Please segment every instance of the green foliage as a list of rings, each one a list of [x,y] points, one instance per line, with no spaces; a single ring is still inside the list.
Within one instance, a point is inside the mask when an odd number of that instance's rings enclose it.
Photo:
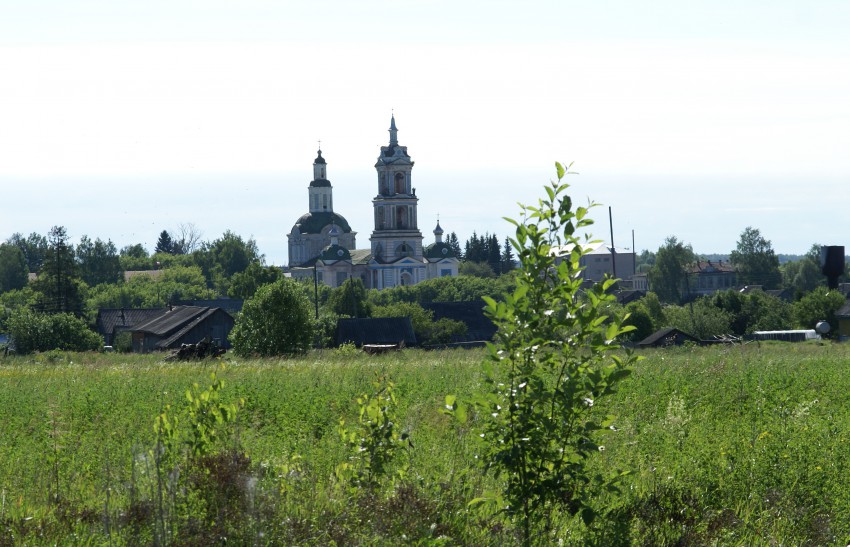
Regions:
[[[464,276],[482,278],[492,278],[496,277],[496,274],[490,265],[485,262],[478,262],[466,260],[459,265],[459,275]]]
[[[68,236],[64,227],[54,226],[50,231],[48,237],[48,246],[44,260],[38,274],[38,278],[32,284],[33,289],[39,294],[39,310],[47,312],[68,312],[80,315],[84,312],[84,303],[87,287],[79,277],[73,246],[68,243]]]
[[[255,240],[250,238],[246,241],[240,236],[228,230],[219,238],[211,242],[202,244],[201,249],[192,253],[193,260],[201,267],[209,286],[214,287],[222,294],[227,294],[229,289],[232,276],[246,270],[251,263],[263,263],[263,255],[259,253]]]
[[[223,435],[223,429],[229,424],[235,421],[239,406],[244,405],[244,400],[236,403],[223,403],[220,399],[220,392],[224,386],[224,381],[216,378],[215,371],[210,376],[212,383],[207,389],[201,391],[197,383],[193,384],[192,389],[187,389],[185,393],[187,403],[189,434],[186,442],[192,455],[197,458],[207,456],[216,450]]]
[[[433,320],[433,311],[424,309],[420,304],[413,302],[398,302],[375,307],[373,311],[373,317],[406,317],[410,318],[418,343],[422,345],[429,345],[449,343],[454,336],[461,336],[466,333],[466,325],[462,322],[444,318],[437,321]]]
[[[772,248],[770,241],[762,237],[759,230],[748,226],[741,234],[735,250],[730,253],[730,260],[736,268],[739,283],[747,285],[761,285],[765,289],[774,289],[779,286],[781,279],[779,267],[779,261]]]
[[[118,282],[122,274],[118,252],[111,240],[103,243],[98,237],[94,242],[84,235],[75,249],[80,278],[90,286],[106,283],[114,283]]]
[[[41,351],[48,351],[56,349],[71,351],[83,351],[96,350],[102,347],[103,341],[99,335],[89,329],[85,322],[71,314],[46,314],[35,312],[28,308],[22,308],[12,313],[6,322],[6,326],[11,336],[15,349],[18,353],[25,354]]]
[[[329,296],[326,304],[330,311],[339,316],[345,316],[355,318],[364,318],[372,316],[372,307],[367,298],[367,292],[365,286],[360,278],[347,278],[343,284],[333,290]]]
[[[737,335],[749,334],[758,330],[782,330],[792,328],[790,305],[778,298],[761,291],[754,291],[747,293],[743,293],[733,290],[729,290],[716,293],[710,297],[716,307],[730,314],[730,333]]]
[[[685,300],[688,294],[688,268],[695,260],[695,256],[691,246],[677,240],[676,236],[669,236],[658,250],[655,256],[654,261],[647,274],[648,283],[652,291],[656,293],[662,302],[680,304]]]
[[[68,544],[119,545],[209,544],[264,545],[517,545],[515,530],[467,508],[467,502],[501,486],[476,465],[475,414],[467,427],[453,427],[434,405],[452,391],[465,401],[481,387],[483,350],[407,351],[375,356],[325,350],[293,359],[242,359],[228,368],[222,400],[246,399],[225,446],[238,437],[251,461],[227,451],[210,455],[191,470],[184,440],[188,434],[185,389],[195,383],[209,387],[209,363],[161,363],[161,356],[52,352],[35,356],[0,356],[0,440],[0,478],[6,504],[0,507],[0,543],[12,545]],[[587,461],[594,473],[629,467],[618,496],[599,498],[598,504],[609,508],[602,531],[585,529],[566,514],[553,519],[553,535],[539,538],[540,543],[576,545],[833,545],[850,537],[850,501],[840,493],[850,491],[850,457],[845,448],[850,435],[849,344],[764,342],[753,344],[650,350],[614,396],[595,400],[594,412],[617,415],[617,433],[606,438],[604,453]],[[396,426],[415,435],[406,478],[371,495],[340,488],[333,470],[351,455],[335,430],[341,416],[353,427],[358,424],[357,396],[370,392],[375,370],[396,382]],[[175,526],[173,536],[157,535],[158,507],[155,461],[148,449],[157,443],[151,423],[169,404],[168,419],[177,418],[177,466],[163,467],[165,523]],[[53,500],[59,484],[60,503]]]
[[[702,297],[682,306],[669,306],[664,309],[664,314],[666,318],[666,326],[677,328],[700,339],[710,339],[717,336],[732,334],[732,315],[728,312],[715,306],[712,301],[711,297]]]
[[[11,290],[19,290],[26,286],[28,282],[28,269],[26,259],[24,254],[19,247],[6,243],[0,244],[0,294],[4,293]]]
[[[615,299],[608,291],[615,281],[609,279],[587,290],[584,299],[577,299],[581,285],[581,259],[587,248],[577,235],[592,224],[585,207],[573,208],[562,179],[568,169],[557,163],[558,180],[545,188],[547,198],[538,200],[538,207],[522,206],[522,223],[510,220],[516,227],[516,236],[512,241],[520,264],[516,290],[500,302],[487,298],[486,314],[498,325],[495,344],[491,345],[484,373],[487,388],[471,401],[479,420],[476,426],[482,440],[480,462],[502,482],[501,492],[483,498],[518,523],[523,543],[548,542],[553,517],[562,511],[579,516],[589,525],[598,513],[591,500],[599,488],[613,489],[619,474],[592,474],[587,462],[604,448],[598,444],[598,432],[614,430],[612,416],[596,417],[593,409],[598,399],[614,394],[617,383],[627,375],[636,358],[627,352],[623,355],[615,339],[631,329],[602,313],[603,307]],[[550,250],[567,246],[573,250],[558,261]],[[451,410],[457,412],[458,402],[452,395],[445,401]]]
[[[259,288],[254,297],[246,301],[230,335],[230,339],[235,352],[240,355],[292,355],[306,352],[312,346],[315,330],[311,305],[298,283],[288,278],[283,278],[274,283],[265,285]]]
[[[373,392],[363,394],[356,399],[359,407],[358,422],[351,427],[346,427],[345,419],[339,419],[338,432],[349,451],[349,460],[338,465],[335,471],[337,479],[351,487],[373,490],[393,471],[396,478],[403,479],[408,468],[407,460],[396,462],[406,455],[410,444],[408,433],[400,433],[396,413],[397,404],[393,382],[382,376],[373,381]]]
[[[834,313],[846,302],[844,295],[836,290],[830,290],[825,287],[819,287],[812,291],[793,304],[793,315],[798,327],[812,330],[819,321],[827,321],[833,330],[837,329],[838,323]]]
[[[275,282],[283,277],[283,273],[280,268],[273,266],[264,266],[258,262],[251,262],[244,271],[233,274],[229,282],[228,295],[234,298],[247,299],[252,297],[260,286]]]
[[[133,276],[125,283],[99,285],[89,290],[87,305],[88,310],[97,310],[101,308],[157,308],[178,300],[209,299],[215,298],[216,292],[207,288],[205,280],[199,267],[174,265],[165,269],[155,278],[145,274]]]
[[[35,273],[40,270],[48,249],[48,243],[47,238],[34,232],[26,237],[19,233],[13,234],[7,241],[7,243],[16,246],[21,249],[25,257],[29,273]]]
[[[373,290],[369,292],[370,302],[374,305],[385,305],[397,302],[416,302],[421,304],[433,302],[464,302],[481,301],[484,296],[498,298],[512,291],[516,287],[515,276],[510,273],[496,278],[484,278],[468,276],[451,277],[447,276],[430,279],[414,285],[400,286],[379,291]]]

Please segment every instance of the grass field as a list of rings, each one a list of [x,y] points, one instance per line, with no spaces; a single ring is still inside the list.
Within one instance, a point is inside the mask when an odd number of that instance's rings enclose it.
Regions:
[[[408,351],[372,357],[351,351],[326,351],[291,360],[244,360],[231,357],[206,363],[164,363],[159,356],[49,353],[0,359],[0,544],[204,544],[228,542],[238,544],[510,544],[515,536],[509,526],[466,508],[468,502],[495,483],[475,465],[475,437],[440,412],[446,393],[466,397],[479,388],[482,350]],[[605,449],[591,465],[604,469],[631,469],[620,494],[601,496],[595,501],[608,512],[602,525],[590,532],[578,520],[562,515],[554,538],[540,538],[540,542],[665,545],[846,545],[850,539],[850,474],[848,469],[850,344],[763,344],[649,351],[615,396],[597,403],[599,413],[617,415],[618,432],[605,437]],[[382,488],[359,492],[341,485],[333,471],[351,456],[336,431],[341,417],[349,424],[357,422],[357,396],[370,391],[377,375],[395,382],[399,427],[410,435],[409,466],[404,477],[386,480]],[[226,426],[213,454],[190,465],[184,454],[165,467],[153,423],[163,410],[182,432],[190,425],[185,394],[193,384],[209,388],[213,370],[226,383],[220,393],[222,402],[245,401],[236,421]]]

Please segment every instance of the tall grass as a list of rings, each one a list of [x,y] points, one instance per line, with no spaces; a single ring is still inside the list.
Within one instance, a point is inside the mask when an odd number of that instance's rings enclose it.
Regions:
[[[215,504],[202,496],[174,501],[175,528],[180,543],[197,541],[275,544],[369,544],[440,541],[452,544],[512,543],[517,536],[465,506],[487,486],[475,461],[476,441],[439,412],[447,392],[464,396],[480,388],[482,351],[409,351],[372,357],[349,351],[320,351],[298,359],[225,360],[200,363],[164,363],[156,356],[51,353],[0,359],[0,545],[84,542],[123,544],[153,543],[163,538],[156,531],[157,502],[152,455],[156,442],[153,421],[166,406],[185,423],[185,392],[192,384],[207,385],[213,369],[226,383],[221,399],[246,402],[219,453],[185,478],[201,491],[211,490],[232,506],[207,533],[193,510],[209,512]],[[850,345],[773,344],[649,351],[615,396],[601,402],[605,411],[617,415],[618,434],[606,437],[603,457],[593,463],[600,468],[632,468],[620,495],[594,500],[605,518],[602,529],[592,534],[579,523],[565,517],[555,526],[557,535],[569,543],[680,545],[797,544],[802,545],[845,544],[850,537],[850,478],[846,445],[850,438],[849,379],[846,373]],[[406,481],[368,495],[355,495],[335,482],[334,470],[348,455],[336,429],[341,418],[352,424],[357,418],[356,396],[368,391],[377,373],[395,382],[400,426],[412,441]]]

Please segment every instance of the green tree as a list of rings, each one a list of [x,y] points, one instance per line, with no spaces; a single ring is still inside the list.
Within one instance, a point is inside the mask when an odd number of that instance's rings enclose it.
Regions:
[[[822,247],[818,244],[814,244],[802,259],[796,261],[788,262],[780,266],[782,278],[782,286],[789,288],[794,289],[795,295],[800,296],[813,290],[819,286],[826,286],[826,279],[821,270],[819,253]]]
[[[837,329],[837,321],[834,313],[843,306],[846,300],[842,293],[836,290],[830,290],[825,287],[819,287],[805,295],[793,305],[793,313],[798,327],[812,330],[819,321],[827,321],[833,329]]]
[[[178,249],[176,249],[174,243],[170,234],[165,229],[160,234],[154,249],[154,253],[176,254]]]
[[[731,334],[732,315],[725,311],[713,305],[710,297],[702,297],[682,306],[667,306],[664,311],[667,326],[677,328],[682,331],[701,339],[709,339],[713,337]]]
[[[651,290],[657,294],[661,301],[671,303],[681,303],[688,297],[688,268],[695,260],[695,256],[691,246],[677,240],[676,236],[669,236],[658,250],[655,257],[655,262],[649,270],[647,277]]]
[[[24,254],[18,246],[8,243],[4,243],[0,245],[0,293],[20,289],[26,286],[28,282],[28,267]]]
[[[264,257],[258,251],[256,243],[253,239],[245,240],[240,236],[228,230],[219,238],[211,242],[202,244],[200,250],[193,253],[194,260],[202,269],[209,285],[215,288],[222,294],[228,293],[231,278],[234,274],[244,272],[252,263],[256,262],[262,265]]]
[[[91,286],[103,283],[117,283],[121,278],[121,266],[116,247],[111,240],[104,242],[98,238],[94,242],[84,234],[76,248],[76,258],[80,276],[84,282]]]
[[[272,283],[283,277],[283,272],[279,267],[273,266],[264,266],[259,262],[252,262],[244,271],[236,273],[231,277],[228,290],[228,295],[233,298],[247,299],[253,296],[256,292],[258,288],[266,284]]]
[[[501,256],[500,273],[506,273],[511,272],[516,266],[512,247],[510,243],[510,239],[506,237],[503,247],[503,251]]]
[[[349,278],[340,286],[332,290],[326,305],[332,313],[341,316],[346,316],[356,318],[363,318],[372,316],[372,307],[367,298],[367,292],[361,278]]]
[[[119,263],[121,271],[142,271],[154,269],[150,255],[141,243],[126,246],[119,251]]]
[[[376,307],[373,311],[373,317],[410,317],[417,341],[421,345],[445,344],[451,342],[454,336],[463,336],[467,330],[466,325],[462,322],[445,318],[435,321],[433,317],[433,312],[424,308],[419,304],[414,302],[398,302]]]
[[[748,226],[742,233],[738,241],[736,249],[730,253],[730,261],[736,267],[739,283],[747,285],[760,285],[767,289],[777,289],[781,280],[781,274],[779,268],[779,261],[772,248],[770,241],[762,237],[759,230]]]
[[[79,277],[73,246],[68,243],[68,236],[64,227],[54,226],[48,234],[48,240],[49,246],[37,278],[33,285],[33,289],[40,294],[39,310],[50,313],[61,312],[70,312],[78,315],[84,313],[83,304],[87,287]]]
[[[496,277],[496,275],[492,268],[485,262],[478,262],[465,260],[459,264],[459,275],[464,276],[471,276],[483,278],[491,278]]]
[[[459,240],[455,232],[451,232],[446,239],[447,244],[454,254],[458,260],[463,260],[463,253],[460,245]]]
[[[27,308],[21,308],[8,319],[6,323],[17,353],[26,354],[38,351],[47,351],[56,349],[68,351],[86,351],[99,349],[103,344],[103,339],[96,333],[89,329],[85,322],[71,314],[64,313],[50,314],[39,313]]]
[[[479,460],[486,470],[500,478],[501,492],[488,497],[495,507],[518,523],[521,543],[548,542],[554,514],[561,510],[581,515],[586,523],[592,522],[596,514],[591,498],[601,487],[613,488],[618,474],[603,479],[589,469],[587,460],[600,453],[599,432],[613,430],[611,418],[597,419],[594,408],[596,400],[614,392],[618,382],[628,374],[635,357],[621,352],[616,339],[629,330],[600,310],[615,299],[609,292],[615,280],[607,280],[590,288],[584,301],[577,298],[581,289],[580,262],[586,248],[577,234],[585,231],[591,223],[585,207],[573,208],[562,179],[567,169],[557,163],[558,180],[545,188],[548,198],[539,200],[537,207],[522,206],[522,223],[511,221],[516,227],[516,237],[511,240],[520,262],[516,290],[500,302],[487,298],[486,312],[497,325],[496,343],[490,346],[485,372],[486,389],[473,401],[477,416],[478,438],[483,439]],[[557,264],[551,249],[572,246],[572,252]],[[463,408],[452,395],[445,402],[456,413]]]
[[[309,350],[313,341],[315,327],[310,303],[296,281],[284,278],[272,283],[259,288],[253,298],[246,301],[229,336],[235,352],[243,356],[257,355],[264,356],[301,354]]]
[[[48,247],[48,243],[47,238],[34,232],[25,238],[21,233],[16,233],[11,236],[7,242],[20,248],[24,255],[27,263],[28,272],[35,273],[39,271],[46,255]]]

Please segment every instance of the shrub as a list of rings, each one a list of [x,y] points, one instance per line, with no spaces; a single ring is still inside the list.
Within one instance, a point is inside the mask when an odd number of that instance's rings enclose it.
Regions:
[[[545,188],[549,199],[540,199],[538,207],[522,206],[523,222],[509,221],[516,226],[516,239],[510,239],[520,263],[516,290],[499,303],[487,297],[486,313],[498,326],[495,344],[491,344],[484,370],[486,387],[472,402],[482,443],[479,458],[485,469],[503,480],[501,492],[488,494],[477,501],[501,511],[518,524],[523,543],[530,544],[537,533],[547,534],[559,510],[582,517],[587,524],[597,515],[590,498],[600,488],[613,489],[620,473],[605,477],[592,474],[585,462],[604,448],[597,444],[597,431],[612,431],[612,417],[594,418],[594,400],[613,393],[617,382],[628,374],[635,357],[619,351],[616,338],[632,329],[605,315],[604,308],[615,299],[609,291],[615,280],[609,279],[588,289],[583,298],[577,298],[582,283],[580,259],[588,252],[575,232],[591,225],[585,207],[574,209],[561,181],[567,170],[557,163],[558,180]],[[465,413],[452,395],[445,401],[451,412],[462,418]],[[570,248],[569,254],[557,259],[552,249]],[[539,537],[545,543],[549,535]]]
[[[270,356],[275,355],[291,355],[305,353],[311,346],[314,340],[315,326],[311,313],[311,304],[295,281],[284,278],[274,283],[265,285],[259,288],[254,297],[245,302],[242,312],[237,318],[231,334],[231,342],[236,353],[243,356],[252,355]]]
[[[12,314],[7,321],[7,326],[17,352],[23,354],[39,351],[61,350],[70,351],[83,351],[96,350],[103,346],[103,340],[98,334],[89,329],[85,322],[71,314],[64,313],[54,314],[46,314],[35,312],[27,308],[21,308]]]

